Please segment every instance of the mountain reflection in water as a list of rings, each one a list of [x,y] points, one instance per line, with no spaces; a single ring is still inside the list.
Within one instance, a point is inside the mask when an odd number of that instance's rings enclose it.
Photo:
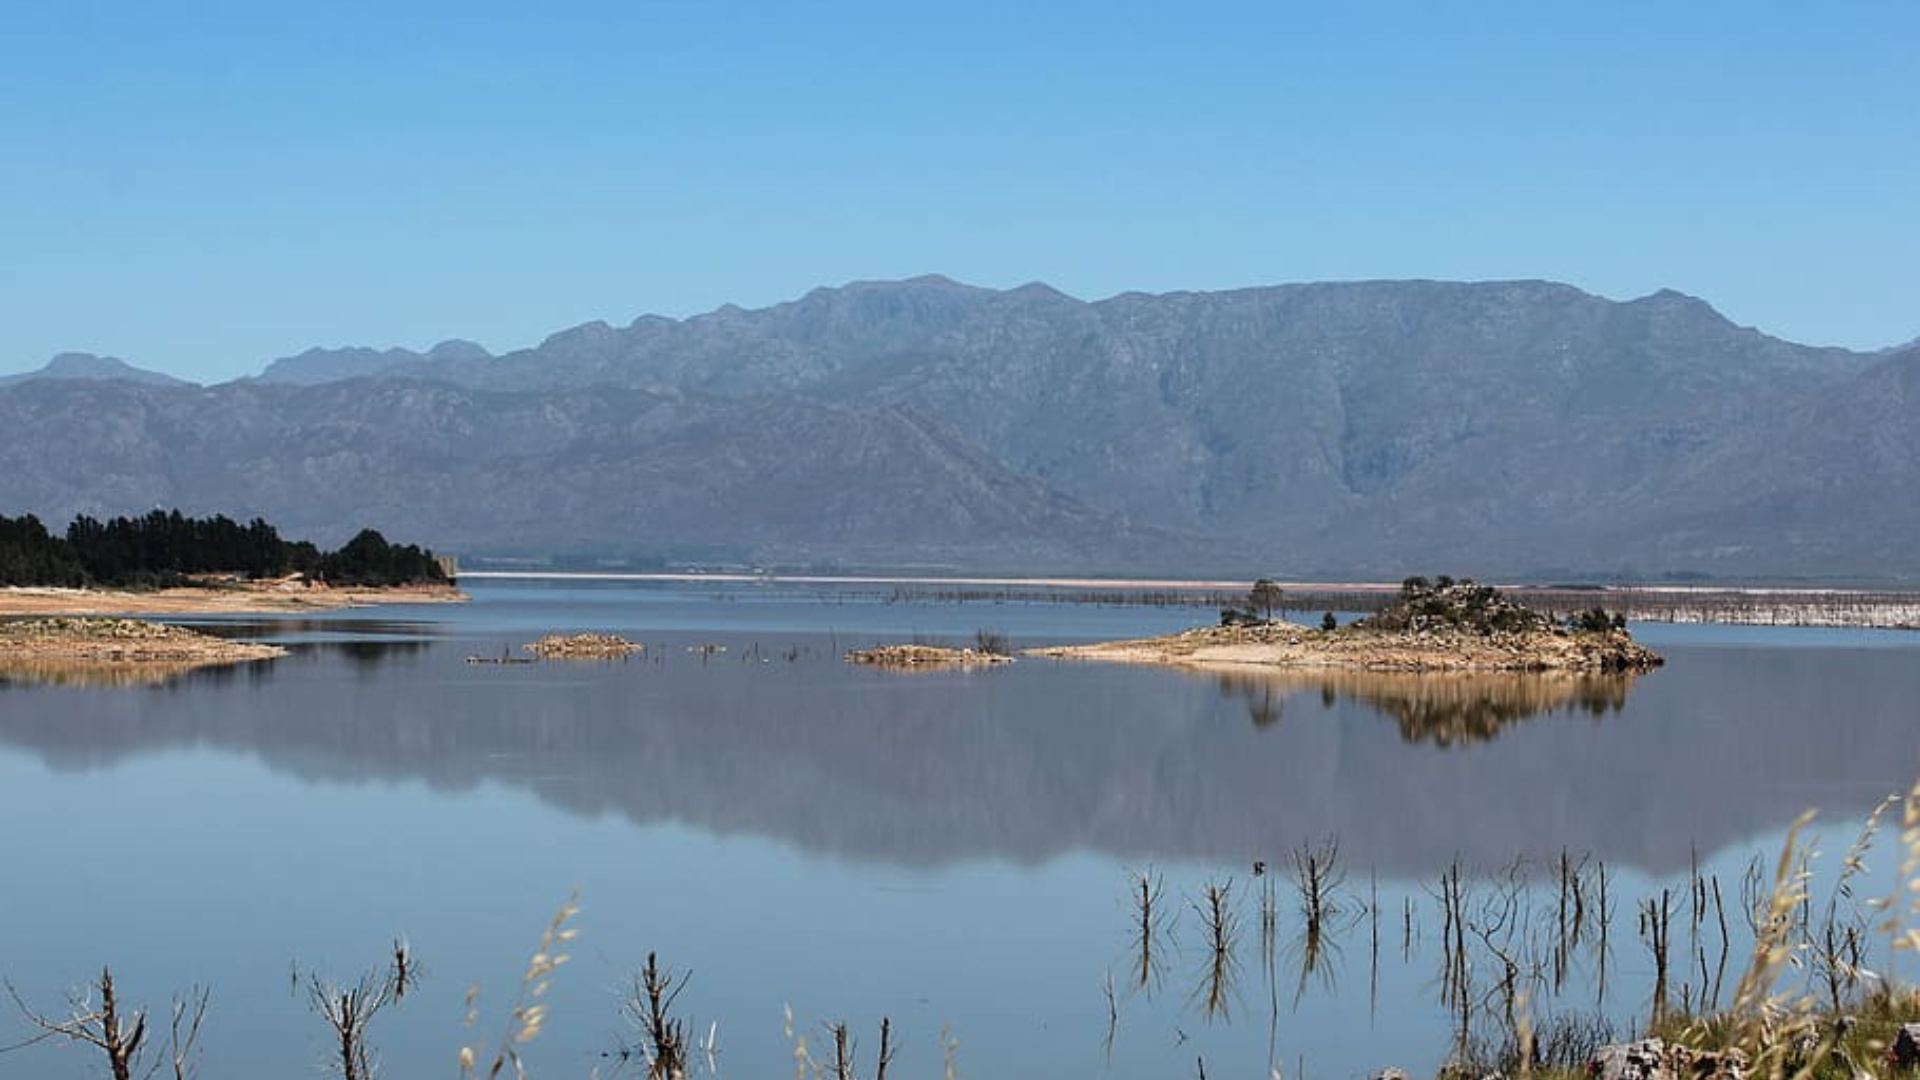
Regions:
[[[281,660],[187,673],[155,688],[103,689],[8,684],[0,693],[0,744],[31,751],[57,768],[93,768],[176,747],[212,747],[257,757],[279,773],[310,781],[420,780],[447,792],[500,783],[582,816],[616,813],[636,823],[677,821],[717,833],[744,832],[858,860],[924,867],[989,856],[1031,863],[1081,849],[1127,857],[1243,860],[1287,851],[1307,837],[1335,835],[1386,874],[1426,875],[1455,854],[1487,864],[1566,848],[1658,873],[1818,806],[1828,815],[1860,812],[1920,774],[1910,715],[1920,676],[1908,650],[1673,648],[1668,667],[1635,683],[1318,673],[1228,682],[1210,674],[1031,660],[992,670],[931,672],[909,679],[844,664],[827,635],[644,635],[648,652],[623,662],[467,665],[467,654],[495,655],[532,637],[300,643]],[[1553,712],[1609,717],[1599,724],[1519,720]],[[716,640],[730,649],[708,656],[687,648]]]
[[[1322,708],[1331,710],[1340,699],[1353,700],[1396,721],[1403,741],[1449,747],[1492,741],[1519,722],[1544,714],[1562,713],[1599,719],[1621,712],[1637,675],[1552,672],[1379,672],[1348,670],[1253,672],[1239,669],[1216,674],[1223,694],[1243,701],[1249,717],[1257,729],[1279,725],[1290,700],[1315,693]]]

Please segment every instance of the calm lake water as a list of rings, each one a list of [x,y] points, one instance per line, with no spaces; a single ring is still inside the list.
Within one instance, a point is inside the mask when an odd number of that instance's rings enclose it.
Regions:
[[[1389,1064],[1431,1072],[1452,1047],[1437,881],[1456,859],[1468,871],[1477,928],[1526,957],[1533,1015],[1600,1013],[1625,1032],[1649,1008],[1653,962],[1634,925],[1635,903],[1699,872],[1723,886],[1738,974],[1738,881],[1753,854],[1772,856],[1802,809],[1820,809],[1821,888],[1867,811],[1920,776],[1920,634],[1637,626],[1670,663],[1637,681],[1231,676],[1029,660],[997,669],[900,674],[844,664],[845,648],[916,638],[961,642],[988,628],[1023,646],[1159,633],[1210,620],[1209,611],[1063,604],[901,602],[797,588],[474,583],[470,605],[198,624],[289,645],[288,658],[137,686],[58,685],[41,676],[0,680],[0,794],[8,856],[0,875],[0,973],[45,1011],[110,962],[126,999],[158,1006],[190,982],[212,987],[203,1077],[310,1076],[327,1051],[294,973],[354,977],[404,935],[424,967],[425,981],[371,1031],[388,1077],[452,1076],[459,1045],[498,1038],[527,958],[552,913],[578,889],[574,961],[556,975],[548,1031],[525,1049],[539,1078],[634,1073],[610,1053],[630,1039],[617,999],[650,950],[692,978],[678,1004],[723,1077],[792,1075],[786,1015],[817,1054],[826,1020],[852,1024],[866,1076],[885,1014],[899,1041],[893,1076],[939,1077],[948,1037],[963,1077],[1168,1076],[1269,1077],[1357,1077]],[[1607,870],[1613,911],[1604,992],[1593,923],[1559,966],[1538,932],[1557,905],[1551,865],[1563,851]],[[550,630],[616,630],[648,646],[628,661],[479,665]],[[1343,881],[1322,939],[1307,941],[1290,855],[1334,840]],[[1718,921],[1676,917],[1674,1001],[1716,981]],[[0,1056],[0,1077],[94,1076],[97,1063],[80,1050],[45,1045]],[[1162,886],[1160,913],[1144,966],[1129,892],[1139,872]],[[1232,946],[1218,965],[1199,911],[1208,885],[1225,888]],[[1527,881],[1505,939],[1489,914],[1517,857]],[[1889,834],[1861,892],[1885,892],[1897,860]],[[1500,973],[1477,955],[1470,994],[1494,1003]],[[12,1010],[0,1014],[0,1045],[28,1033]],[[462,1027],[469,985],[479,984],[477,1031]]]

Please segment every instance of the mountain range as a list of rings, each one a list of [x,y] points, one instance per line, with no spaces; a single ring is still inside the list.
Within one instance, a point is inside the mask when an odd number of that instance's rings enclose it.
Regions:
[[[1039,284],[997,291],[929,277],[819,289],[776,307],[575,327],[503,356],[459,340],[426,350],[315,350],[271,363],[260,376],[204,388],[72,357],[0,386],[0,507],[55,520],[166,507],[268,517],[289,533],[331,543],[362,524],[468,557],[549,557],[615,564],[719,561],[828,568],[1396,576],[1419,570],[1515,577],[1684,577],[1903,580],[1920,577],[1920,343],[1870,353],[1795,345],[1731,323],[1702,301],[1670,290],[1619,303],[1552,282],[1349,282],[1078,300]]]

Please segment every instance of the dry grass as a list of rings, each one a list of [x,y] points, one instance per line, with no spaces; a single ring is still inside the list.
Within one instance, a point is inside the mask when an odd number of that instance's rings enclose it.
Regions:
[[[531,956],[508,1011],[506,1028],[489,1060],[483,1042],[478,1041],[461,1046],[458,1057],[461,1076],[467,1080],[483,1074],[488,1080],[495,1080],[510,1070],[516,1080],[525,1080],[528,1074],[519,1048],[532,1041],[542,1032],[549,1010],[543,999],[551,988],[551,976],[572,958],[565,950],[579,932],[570,923],[579,910],[577,894],[562,905],[543,932],[538,948]],[[466,1027],[471,1029],[478,1023],[479,984],[475,984],[468,989]],[[484,1070],[477,1064],[486,1060]]]

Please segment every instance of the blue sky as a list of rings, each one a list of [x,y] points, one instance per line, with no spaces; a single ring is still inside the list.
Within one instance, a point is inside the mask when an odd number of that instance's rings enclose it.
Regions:
[[[1325,4],[547,2],[106,3],[7,0],[0,56],[0,371],[28,370],[62,349],[96,351],[204,381],[234,377],[312,345],[424,346],[458,335],[504,351],[578,322],[774,303],[820,284],[936,272],[992,287],[1044,280],[1077,296],[1355,278],[1554,278],[1620,299],[1670,286],[1706,298],[1733,320],[1805,342],[1875,348],[1920,336],[1920,84],[1911,68],[1920,4],[1887,3]]]

